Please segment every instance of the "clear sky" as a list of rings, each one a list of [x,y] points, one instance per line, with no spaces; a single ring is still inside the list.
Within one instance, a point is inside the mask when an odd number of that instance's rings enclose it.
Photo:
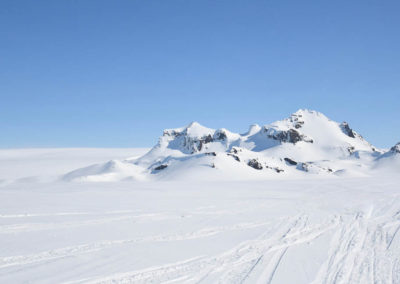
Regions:
[[[266,124],[285,117],[300,108],[315,109],[338,121],[347,120],[353,128],[378,147],[390,147],[400,140],[400,1],[370,0],[306,1],[267,0],[263,1],[227,0],[139,0],[116,1],[84,0],[33,1],[1,0],[0,6],[0,147],[150,147],[156,143],[164,128],[180,127],[194,121],[213,128],[224,127],[236,132],[245,132],[251,123]]]

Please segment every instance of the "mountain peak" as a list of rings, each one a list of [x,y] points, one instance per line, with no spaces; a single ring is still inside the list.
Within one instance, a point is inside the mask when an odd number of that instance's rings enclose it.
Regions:
[[[192,128],[199,127],[203,127],[200,123],[196,121],[193,121],[187,125],[186,128],[190,128],[194,127]]]
[[[260,131],[261,130],[261,126],[257,124],[252,124],[251,126],[250,124],[248,131],[243,135],[245,136],[249,136],[254,134]]]
[[[400,142],[398,143],[390,149],[391,152],[396,153],[400,153]]]
[[[208,128],[202,125],[196,121],[192,121],[186,128],[185,126],[186,134],[189,136],[196,137],[200,137],[204,136],[209,135],[215,131],[214,129]]]
[[[204,171],[217,174],[225,173],[232,176],[241,175],[252,177],[256,175],[264,175],[268,177],[275,174],[293,176],[301,176],[308,173],[325,174],[365,171],[375,161],[385,161],[384,157],[393,157],[398,158],[400,151],[400,142],[390,149],[387,153],[383,154],[365,140],[356,132],[352,130],[347,122],[339,123],[331,120],[318,111],[306,109],[300,109],[287,118],[262,126],[255,124],[251,125],[245,134],[234,133],[224,128],[214,129],[208,128],[195,121],[184,127],[172,129],[166,129],[156,146],[143,156],[131,161],[120,163],[114,161],[84,170],[84,175],[114,175],[118,178],[126,173],[143,174],[144,178],[174,176],[178,173],[184,177],[187,173],[200,172]],[[130,163],[135,166],[129,167],[123,163]],[[80,172],[72,178],[82,173]]]
[[[300,109],[298,110],[294,113],[292,114],[297,115],[301,115],[305,114],[312,115],[323,115],[322,113],[314,110],[308,109]]]
[[[163,133],[163,136],[172,136],[174,137],[183,135],[191,137],[200,137],[209,135],[215,131],[215,130],[206,127],[201,125],[201,124],[196,121],[194,121],[184,127],[171,129],[165,129]]]

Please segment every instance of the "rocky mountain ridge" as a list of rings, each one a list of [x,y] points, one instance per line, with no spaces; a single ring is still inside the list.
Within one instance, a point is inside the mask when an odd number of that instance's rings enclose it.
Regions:
[[[285,119],[264,126],[252,125],[246,133],[242,134],[234,133],[224,128],[218,129],[207,128],[196,122],[191,123],[185,127],[165,130],[156,145],[147,153],[141,157],[118,162],[118,170],[111,170],[109,166],[110,162],[104,166],[92,166],[72,172],[64,176],[68,180],[99,180],[120,178],[139,180],[159,178],[163,179],[201,176],[200,172],[210,176],[214,175],[238,178],[272,178],[280,176],[295,177],[300,177],[311,174],[317,174],[326,176],[337,175],[365,175],[373,166],[376,160],[385,158],[388,153],[378,149],[369,143],[346,122],[338,123],[331,120],[321,113],[316,111],[301,109]],[[400,143],[390,149],[389,153],[400,153]]]

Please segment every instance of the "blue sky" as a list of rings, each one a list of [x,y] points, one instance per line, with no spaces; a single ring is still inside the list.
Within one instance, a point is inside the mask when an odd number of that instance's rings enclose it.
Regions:
[[[188,0],[130,1],[33,1],[3,0],[0,5],[0,147],[148,147],[155,144],[163,129],[183,126],[195,120],[206,126],[215,128],[224,127],[237,132],[245,132],[251,123],[265,124],[285,117],[300,108],[317,109],[336,121],[346,121],[372,143],[380,147],[388,147],[400,141],[400,16],[400,1],[285,1]]]

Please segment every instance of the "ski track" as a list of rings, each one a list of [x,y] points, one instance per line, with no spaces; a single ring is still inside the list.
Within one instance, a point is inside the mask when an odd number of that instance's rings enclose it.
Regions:
[[[231,215],[247,211],[245,210],[237,210],[233,212],[226,210],[208,211],[196,210],[189,214],[169,214],[164,212],[122,215],[126,213],[137,213],[137,211],[131,210],[121,210],[119,211],[97,212],[62,212],[50,214],[45,213],[41,214],[23,213],[25,214],[1,214],[0,219],[16,219],[38,217],[54,217],[77,216],[94,216],[98,215],[102,216],[115,215],[121,215],[121,216],[91,219],[82,221],[48,223],[21,223],[6,225],[0,225],[0,234],[11,234],[23,232],[38,231],[45,230],[66,229],[91,225],[99,225],[107,223],[111,223],[117,221],[131,220],[137,222],[160,221],[171,219],[179,219],[183,217],[187,218],[192,217],[197,215],[201,216],[212,215],[210,216]]]
[[[340,228],[332,239],[331,246],[327,260],[321,267],[313,283],[400,283],[398,264],[400,256],[398,249],[391,249],[391,246],[397,235],[398,227],[393,231],[393,225],[387,226],[394,222],[392,216],[388,215],[373,217],[369,214],[358,212],[347,222],[342,217],[340,221]]]
[[[233,283],[274,283],[274,279],[287,252],[294,246],[311,242],[327,232],[333,232],[326,261],[322,264],[312,283],[377,283],[400,283],[400,253],[398,249],[400,241],[400,214],[395,202],[388,207],[344,214],[328,216],[320,223],[311,223],[305,213],[292,217],[282,217],[274,221],[238,223],[231,225],[205,227],[196,231],[140,237],[132,239],[108,240],[50,250],[32,254],[0,257],[0,271],[9,267],[45,263],[65,258],[88,254],[118,246],[151,242],[164,242],[189,240],[209,237],[225,232],[263,228],[267,228],[258,238],[248,240],[214,256],[197,256],[177,262],[124,273],[119,273],[92,278],[86,278],[65,283]],[[58,223],[29,223],[0,226],[0,233],[19,233],[37,230],[56,229],[99,224],[130,219],[141,221],[161,220],[171,218],[180,218],[179,214],[152,213],[131,215],[132,211],[110,211],[97,215],[121,215],[82,221]],[[98,213],[84,212],[66,212],[53,214],[36,214],[40,216],[91,215]],[[17,214],[13,215],[2,215],[1,218],[13,218],[34,217],[34,214]],[[195,210],[186,216],[200,214],[200,210]],[[226,214],[220,209],[219,214]]]
[[[0,258],[0,268],[18,265],[30,264],[33,263],[46,261],[88,253],[105,249],[118,245],[148,242],[159,242],[178,241],[209,237],[224,232],[238,230],[242,230],[260,227],[268,225],[268,221],[263,223],[242,223],[231,226],[211,227],[184,234],[175,234],[154,236],[122,240],[112,240],[80,245],[61,248],[28,255],[12,256]]]
[[[116,217],[100,218],[92,219],[81,221],[66,222],[48,223],[26,223],[6,225],[0,225],[0,234],[5,234],[25,232],[36,231],[48,230],[63,229],[68,229],[78,227],[93,225],[99,225],[107,223],[112,223],[116,221],[132,220],[136,222],[147,221],[158,221],[162,220],[180,218],[177,216],[158,213],[154,214],[125,215]]]
[[[0,218],[18,218],[37,217],[44,217],[65,216],[72,216],[93,215],[112,215],[126,213],[138,213],[138,211],[136,210],[115,210],[117,211],[97,212],[67,212],[47,213],[31,213],[11,214],[0,214]]]
[[[84,279],[70,283],[146,283],[151,281],[153,283],[161,283],[177,281],[184,275],[186,276],[184,283],[194,283],[207,282],[209,278],[217,278],[219,283],[245,283],[248,277],[266,254],[273,253],[273,258],[267,264],[267,269],[262,273],[263,278],[268,279],[266,283],[271,282],[275,273],[284,254],[291,246],[302,243],[308,242],[337,226],[336,218],[325,224],[308,228],[304,227],[305,218],[297,217],[299,218],[286,220],[277,225],[272,227],[255,240],[246,241],[231,249],[218,255],[210,257],[200,257],[168,265],[108,276],[96,279]]]
[[[273,283],[274,278],[287,251],[294,246],[312,241],[328,231],[336,231],[331,240],[331,248],[326,261],[321,267],[313,283],[399,283],[399,253],[395,250],[391,250],[391,245],[397,234],[398,227],[392,217],[388,215],[384,216],[372,217],[370,212],[358,212],[351,216],[334,216],[323,224],[308,225],[308,218],[304,215],[286,219],[272,226],[258,238],[244,242],[218,255],[209,257],[200,256],[179,262],[125,273],[120,273],[99,278],[88,278],[75,281],[70,283],[203,283]]]

